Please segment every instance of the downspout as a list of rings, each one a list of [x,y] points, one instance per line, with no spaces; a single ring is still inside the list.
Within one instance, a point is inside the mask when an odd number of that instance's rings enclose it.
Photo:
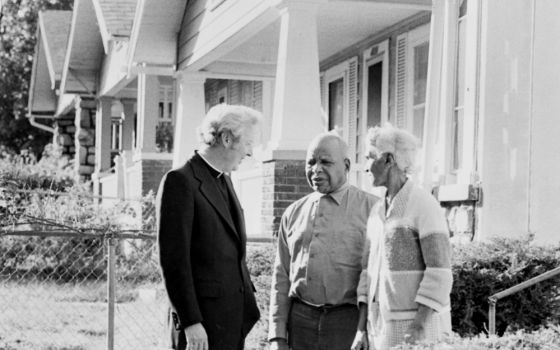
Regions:
[[[27,116],[31,125],[42,130],[52,133],[54,136],[55,132],[55,129],[53,128],[37,122],[34,118],[49,119],[53,120],[55,118],[51,115],[38,115],[29,113]]]

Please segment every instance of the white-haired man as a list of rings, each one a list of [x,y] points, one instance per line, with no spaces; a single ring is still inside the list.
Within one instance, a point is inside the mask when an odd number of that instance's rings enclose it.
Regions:
[[[270,349],[314,350],[350,350],[358,322],[357,288],[362,266],[361,262],[366,235],[366,222],[371,209],[376,201],[376,197],[348,184],[347,177],[350,167],[347,144],[338,136],[331,133],[318,135],[309,145],[306,162],[307,179],[314,192],[297,201],[288,207],[282,217],[278,235],[278,248],[274,266],[271,293],[269,332]]]
[[[170,303],[171,346],[175,349],[200,350],[217,349],[243,349],[245,337],[260,316],[254,296],[254,290],[245,261],[246,236],[242,211],[228,174],[237,168],[244,157],[252,155],[252,150],[262,119],[260,113],[247,107],[221,104],[210,109],[198,130],[203,145],[181,168],[170,171],[163,178],[157,195],[158,231],[158,240],[161,269]]]

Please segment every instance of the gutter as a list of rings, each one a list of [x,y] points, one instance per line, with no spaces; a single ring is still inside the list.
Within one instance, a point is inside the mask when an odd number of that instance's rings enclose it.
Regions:
[[[27,115],[27,117],[31,125],[42,130],[52,133],[54,136],[55,132],[55,129],[51,127],[45,125],[36,121],[35,118],[48,119],[53,120],[55,116],[51,115],[47,115],[31,114],[31,113]]]

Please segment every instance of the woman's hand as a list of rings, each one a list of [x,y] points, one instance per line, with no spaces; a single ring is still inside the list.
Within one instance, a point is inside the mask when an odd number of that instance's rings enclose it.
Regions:
[[[367,332],[365,331],[358,330],[356,334],[353,342],[351,348],[351,350],[368,350],[368,347]]]
[[[431,317],[433,313],[433,309],[420,303],[414,320],[404,335],[404,339],[405,343],[409,344],[413,344],[426,338],[425,327],[428,321]]]
[[[408,329],[404,335],[404,340],[406,344],[414,344],[418,341],[425,339],[425,330],[424,325],[414,322],[413,322]]]

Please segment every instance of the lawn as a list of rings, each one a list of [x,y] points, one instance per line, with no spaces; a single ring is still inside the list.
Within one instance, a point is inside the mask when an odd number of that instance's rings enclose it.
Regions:
[[[105,302],[106,284],[98,282],[75,285],[61,285],[53,283],[31,283],[23,284],[5,283],[0,289],[0,349],[5,350],[67,350],[106,349],[107,339],[107,306]],[[163,335],[165,308],[164,298],[158,292],[153,300],[144,300],[138,297],[138,288],[129,288],[120,293],[122,299],[128,301],[117,303],[115,311],[115,349],[152,349],[159,346]],[[154,286],[142,286],[142,289],[149,288],[153,290]],[[136,298],[129,297],[136,292]]]
[[[72,283],[61,283],[53,281],[2,281],[0,288],[0,350],[87,350],[107,349],[107,311],[106,296],[107,286],[103,281]],[[163,342],[166,338],[165,327],[167,304],[165,293],[161,285],[147,284],[140,285],[136,284],[130,285],[118,284],[116,290],[117,302],[115,312],[115,349],[122,350],[132,349],[143,350],[162,348]],[[266,338],[268,323],[268,297],[270,285],[270,276],[271,248],[259,244],[248,246],[248,255],[249,265],[257,291],[257,296],[261,318],[248,336],[246,343],[246,350],[258,350],[267,348]]]

